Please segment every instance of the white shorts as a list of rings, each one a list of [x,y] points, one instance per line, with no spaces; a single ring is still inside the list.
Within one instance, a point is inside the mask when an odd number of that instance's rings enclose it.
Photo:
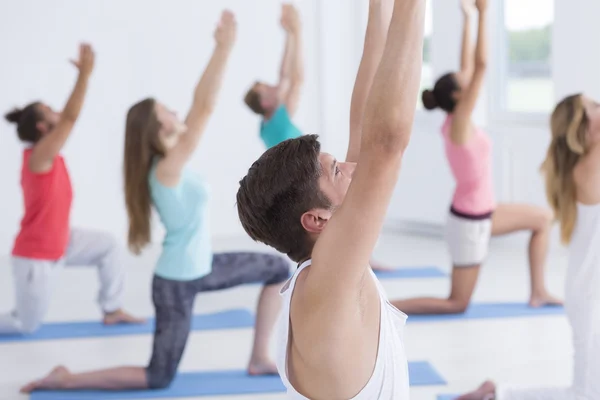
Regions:
[[[491,218],[479,219],[472,219],[465,217],[460,217],[450,212],[448,218],[446,226],[446,239],[449,249],[452,261],[455,267],[466,267],[481,265],[487,256],[492,227]]]

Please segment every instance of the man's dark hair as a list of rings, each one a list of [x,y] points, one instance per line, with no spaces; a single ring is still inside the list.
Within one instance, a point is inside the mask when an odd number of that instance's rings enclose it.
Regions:
[[[259,93],[252,87],[247,93],[244,99],[244,101],[249,108],[255,113],[261,115],[265,115],[266,111],[263,107],[261,101],[261,97]]]
[[[299,138],[287,140],[268,150],[252,165],[247,174],[240,182],[240,187],[237,194],[237,205],[239,217],[243,227],[252,239],[266,244],[287,255],[296,262],[300,262],[310,257],[314,244],[301,223],[301,216],[307,211],[317,208],[330,209],[331,203],[320,189],[319,181],[322,171],[319,160],[320,146],[317,135],[306,135]]]

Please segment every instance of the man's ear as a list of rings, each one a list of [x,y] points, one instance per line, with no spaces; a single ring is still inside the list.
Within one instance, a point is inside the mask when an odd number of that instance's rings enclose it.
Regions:
[[[303,227],[307,232],[319,234],[323,231],[327,223],[332,216],[332,212],[328,210],[324,209],[313,209],[303,214],[301,218],[301,223]]]

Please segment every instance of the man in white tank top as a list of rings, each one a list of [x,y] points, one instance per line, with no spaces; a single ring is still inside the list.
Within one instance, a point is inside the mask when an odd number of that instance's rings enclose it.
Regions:
[[[409,397],[408,367],[402,339],[405,316],[391,305],[368,264],[396,184],[402,159],[411,133],[421,74],[425,5],[424,0],[370,0],[369,17],[364,50],[352,97],[350,123],[350,143],[345,163],[336,161],[332,155],[321,152],[316,135],[308,135],[286,141],[268,150],[255,162],[241,182],[237,197],[238,212],[244,229],[253,239],[270,245],[301,264],[295,274],[283,288],[284,305],[280,326],[278,369],[291,399],[334,400],[343,399],[372,400],[403,400]]]

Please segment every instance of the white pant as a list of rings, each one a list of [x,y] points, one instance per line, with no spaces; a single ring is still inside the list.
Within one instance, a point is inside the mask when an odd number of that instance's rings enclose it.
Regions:
[[[11,257],[16,298],[15,309],[11,314],[0,314],[0,334],[31,333],[39,328],[49,307],[53,283],[57,273],[65,266],[69,267],[82,266],[93,266],[97,267],[100,280],[100,287],[98,300],[103,312],[110,312],[118,310],[121,306],[121,299],[124,283],[124,273],[121,261],[121,251],[113,236],[106,233],[77,229],[73,229],[70,234],[70,239],[65,256],[59,261],[49,261],[17,257]]]
[[[492,228],[491,218],[481,219],[470,219],[462,217],[449,213],[446,225],[446,240],[454,267],[469,267],[481,265],[487,257]]]
[[[574,378],[571,388],[553,388],[526,390],[516,390],[505,388],[499,388],[497,398],[499,400],[600,400],[600,325],[600,295],[575,287],[567,290],[565,302],[568,317],[573,333],[574,355]],[[594,289],[596,293],[600,288]],[[599,282],[594,279],[592,281]]]

